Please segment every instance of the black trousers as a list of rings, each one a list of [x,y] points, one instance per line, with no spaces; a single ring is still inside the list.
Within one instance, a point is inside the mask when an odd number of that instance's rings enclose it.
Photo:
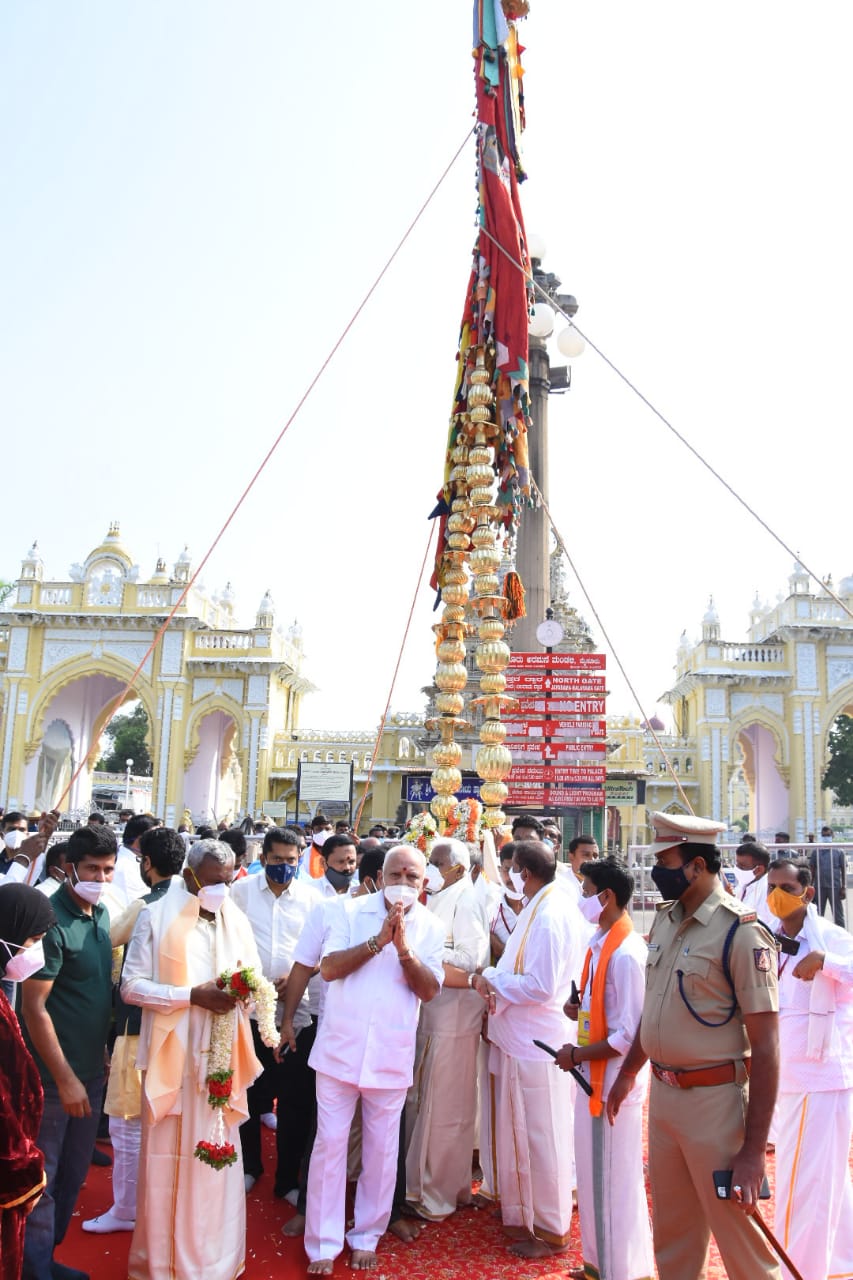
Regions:
[[[277,1164],[275,1192],[281,1196],[298,1187],[300,1169],[312,1131],[316,1109],[315,1074],[307,1062],[316,1034],[316,1018],[297,1034],[297,1052],[287,1052],[280,1063],[275,1063],[274,1052],[262,1043],[254,1020],[252,1029],[256,1053],[264,1068],[263,1073],[247,1093],[249,1117],[240,1128],[241,1143],[245,1173],[257,1178],[263,1173],[260,1117],[273,1109],[273,1103],[277,1102],[277,1128],[276,1132]]]

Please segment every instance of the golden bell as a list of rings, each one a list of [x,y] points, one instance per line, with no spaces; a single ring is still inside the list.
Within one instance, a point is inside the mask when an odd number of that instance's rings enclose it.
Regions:
[[[498,781],[489,781],[482,783],[480,790],[480,796],[481,802],[485,805],[502,805],[505,801],[508,794],[508,788],[505,783]]]
[[[435,704],[436,708],[440,715],[445,716],[458,716],[461,712],[464,706],[464,698],[461,693],[451,692],[447,692],[436,695]]]
[[[468,673],[463,663],[449,663],[439,662],[436,669],[435,678],[435,684],[442,692],[447,693],[461,692],[467,685]]]
[[[483,722],[480,728],[479,734],[481,742],[485,744],[502,744],[507,736],[507,727],[502,721],[495,719],[488,719]]]
[[[432,771],[430,782],[433,788],[438,794],[453,794],[461,788],[462,782],[462,776],[459,768],[442,766]]]
[[[498,745],[484,745],[478,750],[475,762],[475,767],[478,774],[484,781],[502,781],[509,773],[512,767],[512,755],[506,747]]]

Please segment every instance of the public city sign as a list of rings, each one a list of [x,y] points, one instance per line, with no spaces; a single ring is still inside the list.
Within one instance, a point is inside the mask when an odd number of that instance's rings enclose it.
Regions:
[[[569,763],[575,758],[581,756],[604,754],[607,748],[607,743],[587,741],[578,743],[554,742],[514,742],[510,741],[506,743],[514,762],[520,764],[528,762],[541,761],[553,763]]]
[[[511,776],[511,785],[526,786],[530,784],[583,784],[600,786],[605,783],[606,769],[605,765],[589,764],[577,764],[573,765],[514,765]]]
[[[510,738],[541,738],[548,737],[562,739],[586,738],[586,733],[578,732],[576,722],[568,719],[552,720],[526,719],[505,719],[505,724]]]
[[[506,672],[506,687],[509,692],[518,692],[524,694],[549,693],[555,696],[582,695],[603,696],[606,691],[606,681],[604,677],[571,672],[558,672],[550,673],[522,670],[514,671],[509,667]]]
[[[606,655],[597,653],[550,653],[525,651],[527,652],[512,652],[508,671],[515,669],[549,670],[568,669],[576,671],[604,670],[606,666]]]
[[[576,787],[553,788],[542,786],[516,786],[511,776],[507,781],[508,795],[505,803],[514,807],[531,808],[548,807],[571,808],[592,808],[603,807],[605,803],[605,794],[603,788],[590,788]]]

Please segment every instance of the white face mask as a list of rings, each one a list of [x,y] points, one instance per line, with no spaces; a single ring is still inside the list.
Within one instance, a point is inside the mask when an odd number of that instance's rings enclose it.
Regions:
[[[19,947],[17,955],[12,957],[5,966],[5,978],[11,981],[24,981],[44,967],[45,959],[43,944],[40,939],[28,948]],[[14,944],[10,944],[0,939],[11,955]]]
[[[198,893],[199,902],[202,909],[214,914],[218,912],[229,895],[229,886],[223,883],[201,886]]]
[[[82,899],[92,905],[98,905],[106,887],[106,882],[102,881],[82,881],[77,878],[77,874],[75,869],[75,880],[72,886],[74,893]]]
[[[325,829],[321,829],[313,833],[312,840],[313,844],[319,848],[322,848],[326,841],[333,833],[329,830]]]
[[[595,895],[590,897],[581,897],[578,903],[581,913],[587,921],[593,924],[598,924],[604,908],[599,896]]]
[[[431,895],[439,893],[445,886],[445,881],[438,868],[432,864],[428,864],[426,868],[425,877],[425,886],[427,894]]]
[[[523,901],[525,894],[511,887],[505,887],[504,892],[506,898],[510,901],[514,902]]]
[[[385,886],[383,891],[386,901],[390,904],[402,903],[404,910],[407,910],[416,902],[419,895],[418,890],[412,886],[399,884]]]
[[[12,829],[3,834],[3,840],[7,849],[13,852],[17,851],[26,838],[28,833],[17,829]]]
[[[511,868],[508,873],[513,888],[520,896],[516,901],[525,896],[525,882],[522,878],[521,872]]]

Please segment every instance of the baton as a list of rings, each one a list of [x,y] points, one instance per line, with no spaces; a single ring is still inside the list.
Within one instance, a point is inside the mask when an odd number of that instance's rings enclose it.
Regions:
[[[588,1096],[592,1096],[593,1090],[584,1077],[575,1067],[569,1067],[568,1072],[575,1080],[578,1085]],[[532,1042],[538,1047],[556,1059],[558,1050],[535,1038]]]
[[[752,1211],[752,1215],[760,1229],[773,1249],[790,1272],[793,1280],[804,1280],[802,1275],[771,1231],[756,1207]]]

